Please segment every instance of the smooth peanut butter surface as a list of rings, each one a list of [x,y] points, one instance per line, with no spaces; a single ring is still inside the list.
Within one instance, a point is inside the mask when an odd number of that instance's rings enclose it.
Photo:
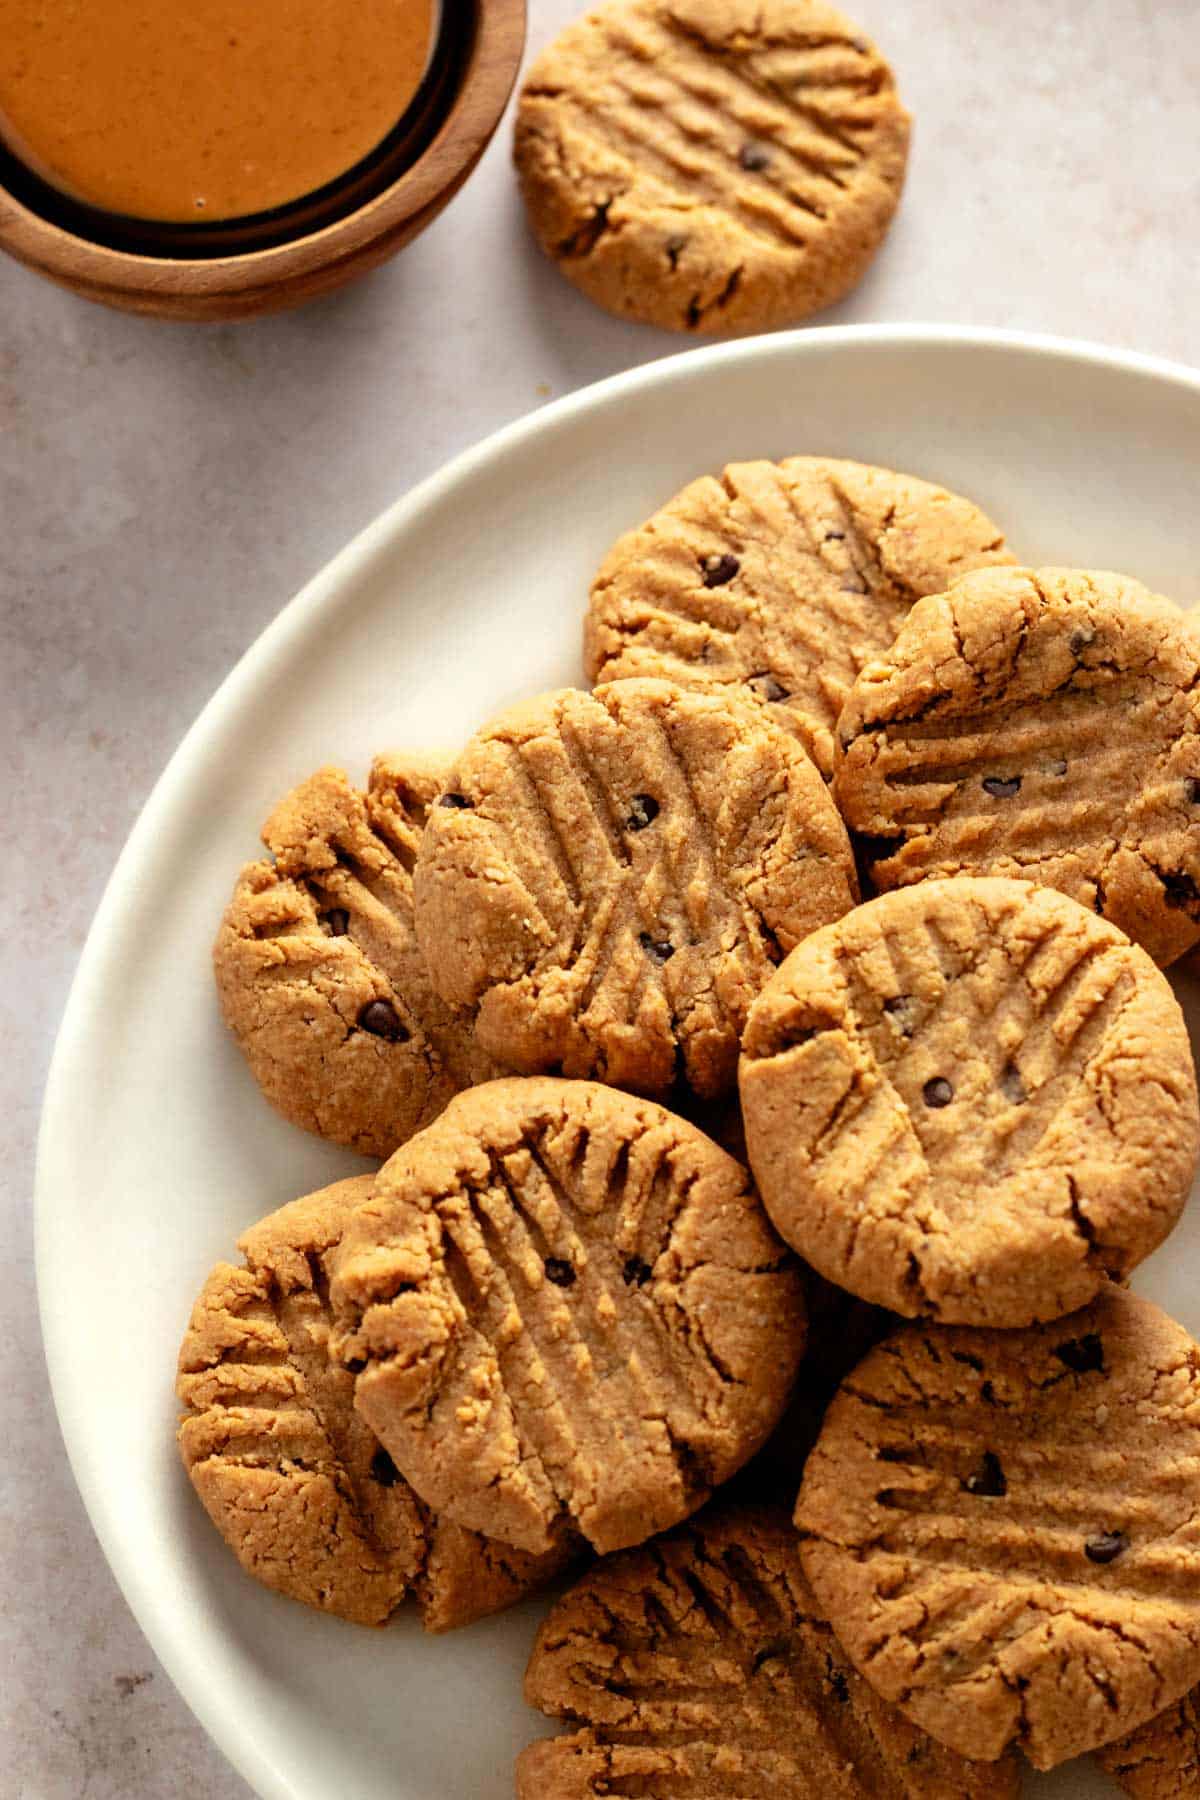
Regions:
[[[435,0],[0,0],[0,138],[42,177],[76,198],[115,212],[163,221],[212,221],[257,213],[302,197],[344,173],[379,144],[407,109],[425,73],[435,26]]]

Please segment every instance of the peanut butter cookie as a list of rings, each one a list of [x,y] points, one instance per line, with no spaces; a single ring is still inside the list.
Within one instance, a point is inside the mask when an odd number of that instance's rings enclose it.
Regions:
[[[719,477],[701,476],[613,546],[593,582],[585,628],[585,664],[591,681],[655,675],[686,685],[730,685],[798,736],[826,777],[834,771],[834,726],[851,686],[866,662],[887,650],[915,600],[945,590],[960,574],[986,564],[1012,563],[1002,531],[970,501],[915,477],[847,461],[797,455],[781,462],[757,461],[728,465]]]
[[[458,1096],[439,1120],[390,1159],[347,1233],[336,1269],[334,1354],[358,1375],[354,1403],[420,1495],[442,1516],[533,1552],[545,1551],[567,1529],[577,1529],[601,1552],[636,1544],[691,1513],[761,1445],[782,1411],[804,1347],[804,1312],[800,1272],[771,1230],[744,1169],[698,1131],[655,1104],[589,1083],[531,1079],[492,1083]]]
[[[876,1695],[845,1657],[802,1572],[798,1539],[785,1512],[764,1508],[739,1508],[706,1515],[647,1546],[604,1562],[561,1598],[539,1631],[524,1685],[529,1704],[569,1724],[569,1734],[531,1744],[517,1762],[517,1800],[592,1800],[592,1796],[632,1793],[730,1800],[766,1794],[789,1800],[1018,1800],[1019,1780],[1015,1758],[974,1766],[939,1745]]]
[[[667,1094],[680,1076],[707,1099],[734,1086],[739,1038],[750,1004],[785,952],[809,931],[848,910],[857,896],[849,841],[821,777],[797,743],[762,714],[724,695],[687,691],[657,680],[610,683],[592,695],[570,688],[513,707],[480,732],[462,753],[423,835],[414,880],[417,930],[433,981],[447,1004],[472,1008],[480,1049],[521,1072],[590,1076],[650,1094]]]
[[[1097,1752],[1097,1761],[1133,1800],[1195,1800],[1200,1791],[1200,1687],[1192,1689],[1178,1702],[1128,1736]]]
[[[843,1385],[808,1463],[796,1516],[805,1571],[844,1650],[878,1693],[959,1754],[991,1760],[1017,1744],[1041,1770],[1121,1737],[1187,1692],[1200,1677],[1200,1350],[1180,1326],[1145,1299],[1111,1286],[1080,1313],[1033,1329],[1003,1332],[908,1326],[874,1349]]]
[[[351,1214],[369,1195],[373,1177],[349,1179],[286,1206],[259,1222],[240,1240],[245,1265],[217,1264],[196,1302],[179,1357],[178,1395],[186,1410],[178,1432],[183,1463],[208,1514],[246,1571],[271,1589],[354,1622],[379,1626],[411,1595],[428,1630],[444,1631],[505,1607],[559,1573],[570,1555],[565,1542],[539,1557],[511,1550],[439,1518],[419,1501],[353,1407],[353,1377],[329,1361],[329,1264]]]
[[[434,992],[414,934],[411,867],[427,811],[439,792],[448,766],[435,758],[384,756],[375,763],[365,794],[352,787],[341,770],[325,768],[287,795],[262,830],[275,861],[254,863],[243,870],[213,949],[221,1009],[266,1097],[287,1119],[325,1138],[381,1159],[433,1118],[462,1086],[497,1075],[499,1068],[476,1047],[470,1028]]]
[[[751,1167],[776,1228],[826,1278],[895,1313],[977,1325],[1016,1326],[1061,1315],[1087,1302],[1108,1276],[1124,1277],[1165,1238],[1183,1209],[1200,1145],[1195,1076],[1183,1014],[1164,975],[1122,932],[1056,891],[998,877],[927,882],[880,897],[807,939],[786,961],[753,1008],[745,1038],[740,1087]]]
[[[1073,570],[986,569],[962,577],[947,594],[917,601],[889,651],[862,671],[839,718],[836,796],[881,889],[940,875],[989,873],[1022,876],[1056,887],[1118,925],[1165,965],[1200,940],[1200,633],[1173,604],[1119,575]]]
[[[763,330],[796,322],[843,296],[863,275],[887,230],[902,191],[910,127],[886,61],[849,20],[817,0],[616,0],[568,27],[529,69],[517,111],[515,159],[530,220],[541,246],[568,279],[602,306],[620,315],[681,331]]]

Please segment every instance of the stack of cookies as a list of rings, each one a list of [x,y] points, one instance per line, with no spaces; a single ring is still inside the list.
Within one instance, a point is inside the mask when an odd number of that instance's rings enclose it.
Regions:
[[[431,1631],[462,1626],[575,1569],[531,1649],[527,1698],[563,1726],[518,1759],[521,1799],[1015,1796],[1022,1753],[1040,1769],[1090,1751],[1137,1797],[1200,1792],[1200,1345],[1124,1282],[1178,1222],[1200,1151],[1195,1073],[1184,1021],[1163,969],[1200,942],[1200,633],[1174,604],[1115,574],[1017,567],[1000,530],[971,501],[911,476],[812,456],[704,475],[614,546],[594,580],[584,630],[589,681],[509,708],[452,758],[382,755],[364,791],[327,767],[285,797],[263,827],[269,857],[242,870],[216,940],[221,1008],[264,1094],[291,1121],[383,1164],[263,1218],[204,1284],[179,1356],[180,1450],[204,1507],[250,1574],[312,1607],[378,1625],[411,1599]]]

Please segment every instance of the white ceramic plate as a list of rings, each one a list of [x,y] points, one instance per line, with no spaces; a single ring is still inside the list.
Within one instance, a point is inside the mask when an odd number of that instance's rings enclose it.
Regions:
[[[1200,597],[1200,531],[1195,508],[1200,377],[1166,365],[1046,340],[918,328],[816,330],[688,353],[606,382],[543,410],[459,459],[392,509],[339,556],[274,622],[204,710],[152,794],[118,864],[89,937],[62,1028],[46,1098],[38,1171],[37,1254],[43,1324],[54,1391],[75,1474],[100,1540],[141,1626],[189,1704],[251,1784],[268,1800],[508,1800],[513,1753],[543,1726],[520,1702],[520,1680],[541,1603],[443,1639],[425,1639],[409,1619],[379,1635],[315,1616],[244,1579],[196,1504],[174,1452],[173,1362],[192,1298],[207,1269],[259,1215],[362,1164],[278,1121],[261,1100],[217,1016],[208,949],[237,867],[257,850],[257,827],[274,799],[324,760],[363,776],[371,753],[387,745],[453,745],[490,713],[521,695],[580,679],[580,626],[589,577],[607,544],[693,476],[735,458],[815,451],[893,465],[963,490],[1001,522],[1023,558],[1122,569],[1190,605]],[[1138,1284],[1200,1332],[1200,1224],[1194,1213]],[[1030,1793],[1073,1800],[1116,1791],[1082,1764],[1029,1783]]]

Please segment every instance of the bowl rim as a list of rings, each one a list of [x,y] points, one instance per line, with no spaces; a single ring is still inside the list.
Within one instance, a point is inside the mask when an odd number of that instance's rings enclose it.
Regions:
[[[246,296],[288,284],[358,257],[371,246],[434,214],[471,170],[497,128],[514,87],[525,44],[527,0],[476,0],[476,29],[461,78],[441,124],[420,155],[383,190],[347,214],[322,227],[269,247],[211,257],[157,256],[109,247],[72,231],[23,204],[0,180],[0,248],[27,266],[65,285],[115,297],[155,296],[166,301]]]
[[[1200,402],[1200,370],[1178,361],[1059,335],[949,324],[892,323],[805,328],[713,344],[666,355],[591,383],[505,425],[450,458],[395,501],[345,544],[278,612],[225,676],[177,745],[143,803],[104,888],[68,992],[44,1090],[37,1144],[33,1201],[34,1257],[39,1318],[54,1405],[71,1469],[91,1525],[125,1601],[171,1682],[208,1735],[262,1800],[294,1800],[294,1791],[241,1715],[229,1712],[216,1676],[185,1648],[186,1626],[173,1612],[172,1595],[157,1588],[120,1524],[119,1499],[109,1489],[102,1470],[84,1453],[79,1426],[81,1408],[70,1378],[73,1345],[56,1292],[56,1195],[61,1175],[55,1130],[71,1086],[76,1050],[101,999],[108,962],[142,859],[170,816],[178,787],[201,745],[308,633],[313,619],[366,574],[400,530],[482,466],[502,460],[533,437],[582,415],[603,414],[640,390],[655,389],[664,400],[701,366],[767,360],[787,361],[834,352],[974,351],[983,356],[1017,354],[1086,366],[1187,390]]]

